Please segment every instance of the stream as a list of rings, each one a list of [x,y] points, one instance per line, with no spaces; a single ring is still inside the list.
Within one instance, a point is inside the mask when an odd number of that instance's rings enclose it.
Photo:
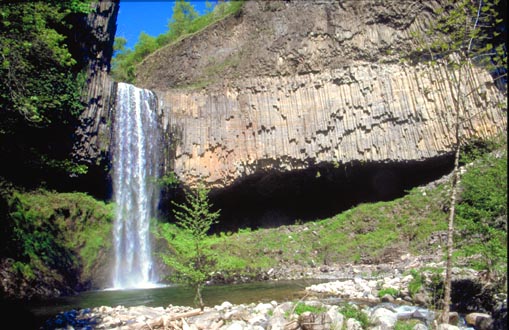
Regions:
[[[189,288],[178,286],[161,286],[161,287],[142,289],[86,291],[74,296],[68,296],[34,302],[25,307],[34,315],[38,324],[42,324],[47,319],[63,311],[104,306],[109,306],[113,307],[121,305],[127,307],[142,305],[149,307],[167,306],[171,304],[175,306],[194,306],[194,292]],[[228,285],[216,285],[206,286],[202,292],[203,298],[206,306],[219,305],[225,301],[235,304],[243,304],[275,301],[279,302],[297,300],[305,295],[304,289],[309,285],[325,282],[318,280],[293,280],[291,281],[257,282],[253,283]]]

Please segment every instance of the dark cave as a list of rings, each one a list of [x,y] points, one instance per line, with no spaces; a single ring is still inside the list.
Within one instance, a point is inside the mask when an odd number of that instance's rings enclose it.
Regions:
[[[389,201],[403,196],[412,188],[429,183],[451,172],[453,167],[453,156],[447,155],[422,161],[383,163],[363,163],[359,162],[340,165],[328,163],[290,172],[270,171],[261,172],[239,180],[227,188],[211,191],[209,196],[215,210],[221,209],[220,222],[213,227],[213,232],[236,231],[242,228],[268,228],[306,222],[330,217],[365,202]],[[171,196],[163,196],[162,204],[167,207],[165,218],[172,222],[171,210],[168,206],[170,198],[181,204],[183,200],[183,190],[173,191]]]

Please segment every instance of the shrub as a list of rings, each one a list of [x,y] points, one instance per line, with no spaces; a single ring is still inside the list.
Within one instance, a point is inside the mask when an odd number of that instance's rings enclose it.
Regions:
[[[352,318],[358,321],[361,325],[363,329],[367,329],[369,325],[369,319],[367,314],[361,310],[356,306],[352,304],[345,304],[341,307],[340,307],[339,311],[345,318],[346,319]]]
[[[411,297],[413,297],[420,291],[424,284],[424,278],[422,274],[419,270],[412,269],[410,272],[413,278],[412,279],[409,283],[408,285],[408,289]]]
[[[380,297],[380,298],[388,294],[395,298],[399,295],[399,290],[398,290],[394,288],[384,288],[378,291],[378,297]]]
[[[309,312],[317,314],[320,313],[326,312],[328,310],[323,306],[316,306],[308,305],[300,302],[296,304],[294,310],[294,314],[300,315],[305,312]]]

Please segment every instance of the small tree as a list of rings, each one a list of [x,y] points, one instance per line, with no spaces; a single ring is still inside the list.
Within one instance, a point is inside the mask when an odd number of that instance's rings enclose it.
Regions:
[[[469,91],[467,82],[472,80],[470,68],[474,66],[483,66],[488,70],[493,71],[500,68],[505,68],[507,63],[504,45],[501,42],[498,46],[494,41],[499,34],[494,27],[503,22],[498,17],[498,11],[499,0],[462,0],[458,1],[444,1],[443,6],[436,10],[437,19],[432,26],[422,33],[414,33],[417,49],[427,55],[432,65],[436,64],[445,66],[451,72],[449,81],[453,95],[452,103],[450,110],[453,114],[453,119],[449,128],[453,134],[452,150],[454,154],[454,167],[452,177],[448,223],[448,230],[446,250],[446,273],[444,281],[444,306],[439,320],[443,323],[449,323],[449,306],[451,301],[452,261],[454,223],[457,199],[457,192],[460,179],[459,163],[461,147],[463,143],[463,125],[471,119],[465,116],[467,112],[471,114],[475,111],[468,111],[467,97],[475,93],[482,94],[480,85]],[[486,110],[481,108],[475,115],[479,115]],[[507,76],[505,74],[495,79]]]
[[[176,38],[188,32],[187,30],[191,24],[191,22],[199,16],[191,3],[187,1],[183,0],[176,0],[173,10],[173,14],[169,21],[168,26],[169,30],[174,36]]]
[[[185,204],[171,203],[177,207],[173,211],[178,225],[183,231],[184,237],[178,237],[179,244],[172,245],[173,249],[172,253],[163,255],[163,261],[174,270],[174,274],[170,276],[170,280],[186,285],[194,289],[196,302],[203,311],[204,305],[201,293],[203,287],[210,278],[216,267],[216,257],[210,247],[206,245],[205,240],[212,225],[216,223],[221,211],[211,211],[213,205],[209,201],[208,196],[209,190],[201,183],[196,189],[187,191],[185,197]],[[170,244],[173,240],[171,235],[162,234]]]

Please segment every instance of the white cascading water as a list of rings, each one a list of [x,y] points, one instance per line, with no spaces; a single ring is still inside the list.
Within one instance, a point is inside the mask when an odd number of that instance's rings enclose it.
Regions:
[[[114,223],[114,243],[115,261],[113,275],[113,289],[120,289],[154,287],[157,280],[152,261],[149,226],[151,217],[155,216],[159,195],[156,180],[158,176],[158,150],[160,137],[156,109],[157,101],[155,95],[149,90],[141,89],[127,83],[118,83],[117,96],[117,105],[114,121],[113,181],[113,193],[116,206],[116,215]]]

